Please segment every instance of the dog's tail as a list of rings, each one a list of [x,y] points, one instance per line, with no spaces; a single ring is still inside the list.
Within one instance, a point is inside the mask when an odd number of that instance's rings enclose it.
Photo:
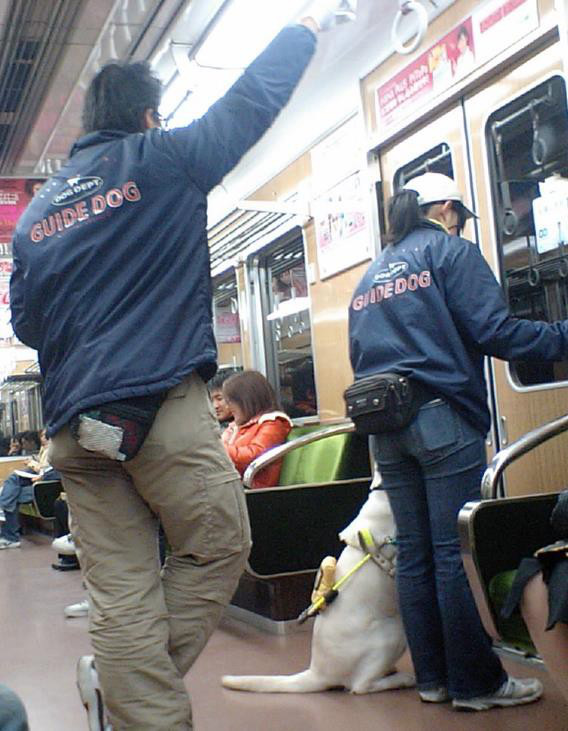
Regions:
[[[237,690],[266,693],[307,693],[321,691],[327,689],[331,686],[311,669],[293,675],[273,676],[264,676],[260,675],[242,676],[224,675],[221,681],[224,687]]]

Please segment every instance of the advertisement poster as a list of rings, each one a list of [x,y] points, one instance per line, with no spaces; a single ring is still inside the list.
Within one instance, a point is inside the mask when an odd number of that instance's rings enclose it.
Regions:
[[[215,332],[217,343],[240,343],[241,339],[239,317],[238,313],[234,313],[229,309],[217,309],[215,316]]]
[[[313,208],[315,224],[317,253],[320,278],[324,279],[372,257],[373,253],[373,246],[366,201],[362,190],[360,173],[356,173],[334,187],[316,201]]]
[[[32,198],[45,181],[40,179],[4,178],[0,180],[0,343],[11,340],[13,333],[10,323],[9,294],[9,282],[12,269],[12,236],[18,220]]]
[[[537,0],[492,0],[481,6],[393,78],[376,89],[376,97],[378,124],[382,127],[387,127],[411,113],[416,113],[417,108],[448,89],[481,64],[494,57],[538,26],[538,15]]]

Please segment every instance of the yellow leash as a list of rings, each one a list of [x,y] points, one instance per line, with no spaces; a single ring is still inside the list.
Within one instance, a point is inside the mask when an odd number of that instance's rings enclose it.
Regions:
[[[297,620],[297,624],[302,624],[309,618],[316,615],[323,607],[328,606],[338,597],[339,590],[344,583],[371,558],[370,548],[374,546],[374,542],[371,533],[367,529],[359,532],[360,541],[367,552],[363,558],[358,562],[322,596],[315,601],[305,610],[300,614]]]

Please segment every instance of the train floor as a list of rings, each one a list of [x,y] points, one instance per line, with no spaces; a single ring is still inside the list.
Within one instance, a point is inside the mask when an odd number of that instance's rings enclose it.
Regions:
[[[310,631],[284,636],[271,635],[227,617],[222,622],[185,681],[192,697],[195,728],[199,731],[336,731],[353,728],[363,731],[523,731],[530,728],[545,731],[568,731],[568,708],[544,671],[508,659],[504,661],[508,671],[520,676],[537,674],[545,684],[545,696],[540,702],[527,706],[471,714],[457,713],[447,706],[421,704],[414,689],[359,696],[338,691],[301,695],[264,695],[230,691],[220,687],[219,677],[225,673],[291,673],[307,668],[310,654]],[[49,567],[54,558],[47,536],[29,532],[22,538],[22,548],[0,552],[0,681],[8,685],[20,695],[27,707],[31,731],[80,731],[87,728],[86,718],[75,687],[75,668],[78,657],[90,652],[86,618],[64,619],[63,607],[84,598],[79,572],[59,573]],[[404,655],[399,669],[411,670],[409,658]]]

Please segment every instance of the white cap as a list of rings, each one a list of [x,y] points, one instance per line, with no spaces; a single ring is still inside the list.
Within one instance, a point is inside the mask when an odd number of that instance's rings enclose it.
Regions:
[[[466,219],[472,217],[477,218],[477,215],[464,204],[463,197],[454,180],[447,176],[440,173],[428,172],[412,179],[404,185],[404,190],[412,190],[416,192],[418,196],[418,204],[421,206],[438,202],[453,201],[458,201],[463,208],[466,214]]]

